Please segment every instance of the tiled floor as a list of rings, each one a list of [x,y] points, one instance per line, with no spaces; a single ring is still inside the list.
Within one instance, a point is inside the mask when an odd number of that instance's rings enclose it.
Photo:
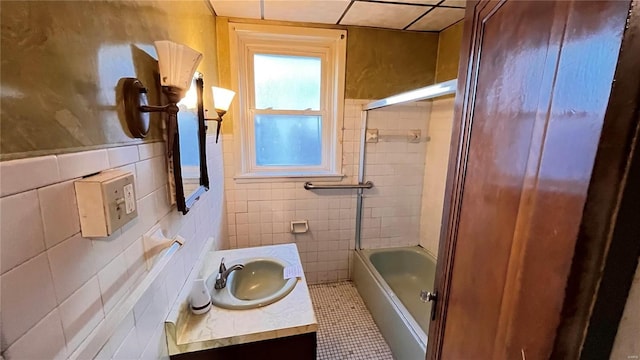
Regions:
[[[319,325],[317,337],[318,344],[317,359],[322,360],[388,360],[393,359],[391,352],[353,283],[348,281],[328,284],[311,285],[310,290],[312,301]]]

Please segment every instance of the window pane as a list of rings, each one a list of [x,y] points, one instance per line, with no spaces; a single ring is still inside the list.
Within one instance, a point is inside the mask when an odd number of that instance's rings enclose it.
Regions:
[[[272,108],[276,110],[303,110],[307,109],[320,110],[321,72],[321,59],[313,57],[255,54],[254,59],[255,99],[257,109],[263,109]]]
[[[321,116],[281,115],[255,115],[256,164],[260,166],[312,166],[321,164]]]

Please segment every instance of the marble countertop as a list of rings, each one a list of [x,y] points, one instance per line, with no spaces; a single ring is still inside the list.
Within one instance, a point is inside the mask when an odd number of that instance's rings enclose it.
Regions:
[[[171,310],[165,324],[169,353],[171,355],[283,337],[318,331],[318,326],[307,285],[304,276],[298,280],[294,289],[282,299],[272,304],[259,308],[244,310],[231,310],[214,307],[207,313],[202,315],[195,315],[190,312],[188,304],[188,295],[191,288],[189,283],[184,287],[177,302]],[[224,257],[227,264],[236,260],[257,257],[274,257],[285,261],[292,265],[301,264],[296,244],[278,245],[208,252],[200,266],[200,270],[196,278],[206,278],[218,269],[220,261]]]

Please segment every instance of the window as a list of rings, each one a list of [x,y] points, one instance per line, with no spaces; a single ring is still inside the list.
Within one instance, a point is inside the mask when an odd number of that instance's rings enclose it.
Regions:
[[[338,136],[342,121],[342,111],[344,92],[344,74],[346,43],[346,31],[337,30],[241,24],[230,24],[230,44],[233,74],[237,74],[233,85],[239,94],[235,122],[235,131],[238,144],[240,178],[271,177],[303,177],[340,176],[341,157]]]

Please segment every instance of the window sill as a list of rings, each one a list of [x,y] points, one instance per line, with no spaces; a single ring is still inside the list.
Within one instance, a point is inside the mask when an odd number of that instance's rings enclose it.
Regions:
[[[331,181],[338,182],[345,178],[345,175],[339,173],[319,174],[310,174],[306,175],[298,174],[292,174],[288,175],[282,174],[252,173],[233,176],[234,180],[239,184],[248,183],[284,182],[319,181]]]

